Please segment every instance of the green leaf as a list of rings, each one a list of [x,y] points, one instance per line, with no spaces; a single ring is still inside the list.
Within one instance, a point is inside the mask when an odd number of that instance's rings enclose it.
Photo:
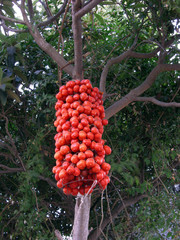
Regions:
[[[105,25],[105,22],[101,15],[94,13],[95,16],[99,22],[103,25]]]
[[[6,92],[5,92],[0,89],[0,100],[2,105],[5,106],[7,101],[7,96]]]
[[[14,69],[14,73],[18,76],[26,83],[28,82],[26,75],[25,75],[20,71],[18,67],[15,67]]]
[[[7,92],[8,96],[12,98],[13,99],[15,99],[19,104],[21,101],[18,95],[12,91],[11,90],[7,90]]]

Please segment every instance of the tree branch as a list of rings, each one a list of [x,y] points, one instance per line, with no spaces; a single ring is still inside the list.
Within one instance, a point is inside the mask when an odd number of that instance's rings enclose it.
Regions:
[[[106,119],[108,119],[125,107],[130,103],[133,102],[136,97],[140,95],[150,88],[156,79],[158,75],[162,72],[167,71],[173,71],[177,70],[180,71],[180,64],[159,64],[153,69],[147,77],[145,81],[140,85],[134,89],[132,90],[126,95],[109,107],[107,109],[105,112],[106,116]]]
[[[33,22],[34,12],[33,7],[32,0],[28,0],[28,6],[29,14],[31,22]]]
[[[46,26],[51,23],[55,20],[63,13],[64,13],[68,0],[65,0],[63,4],[59,10],[56,15],[49,17],[48,20],[45,21],[38,24],[37,27],[42,27]]]
[[[17,23],[24,24],[25,26],[25,22],[21,20],[17,19],[15,19],[3,16],[4,15],[0,14],[0,19],[4,19],[4,20]]]
[[[155,57],[159,50],[159,48],[158,48],[153,51],[149,53],[141,53],[135,52],[130,49],[120,55],[120,56],[110,59],[105,66],[101,75],[100,82],[100,88],[99,86],[100,91],[104,93],[104,96],[106,93],[105,88],[107,75],[110,67],[115,64],[120,63],[128,57],[130,57],[144,59]]]
[[[146,198],[149,196],[145,194],[142,195],[140,195],[136,197],[130,198],[126,200],[123,201],[123,204],[119,205],[119,203],[117,204],[116,205],[111,212],[111,215],[113,221],[116,217],[117,218],[121,211],[130,206],[136,203],[144,198]],[[105,217],[101,226],[101,228],[97,228],[96,230],[91,232],[89,236],[88,240],[94,240],[99,239],[99,235],[100,236],[102,232],[105,228],[110,222],[111,221],[109,217]]]
[[[73,76],[73,69],[74,69],[72,65],[68,65],[67,64],[67,61],[58,53],[54,47],[47,42],[46,41],[41,35],[36,26],[32,26],[29,21],[26,14],[25,9],[25,2],[26,1],[22,0],[20,8],[23,16],[24,21],[27,26],[29,30],[29,31],[35,40],[36,42],[42,50],[48,54],[61,68],[65,67],[64,68],[64,71],[68,73],[71,76]],[[66,65],[68,66],[64,67],[64,66]]]
[[[76,15],[76,14],[82,6],[81,4],[81,0],[72,0],[72,26],[74,42],[74,57],[75,61],[74,74],[73,74],[75,79],[83,79],[83,60],[82,43],[82,29],[81,18],[77,18]]]
[[[84,16],[85,14],[89,12],[96,6],[100,3],[104,1],[105,0],[93,0],[90,2],[78,11],[75,15],[76,18],[80,18]]]
[[[168,103],[160,101],[153,97],[137,97],[133,100],[136,101],[151,102],[162,107],[180,107],[180,103],[174,102],[170,102]]]
[[[133,46],[131,46],[131,48],[125,52],[120,55],[120,56],[113,58],[109,59],[102,72],[100,80],[100,85],[99,87],[100,91],[104,93],[104,95],[103,97],[105,98],[106,91],[105,88],[107,75],[110,67],[114,64],[120,63],[128,57],[136,58],[141,59],[146,59],[154,57],[156,57],[158,52],[161,50],[161,46],[153,50],[152,52],[148,53],[141,53],[133,51],[132,52]],[[165,43],[164,48],[166,48],[170,46],[175,40],[180,38],[180,34],[173,36]]]
[[[25,170],[22,168],[10,168],[2,164],[0,164],[0,168],[6,169],[7,170],[0,171],[0,174],[4,174],[16,172],[21,172]]]

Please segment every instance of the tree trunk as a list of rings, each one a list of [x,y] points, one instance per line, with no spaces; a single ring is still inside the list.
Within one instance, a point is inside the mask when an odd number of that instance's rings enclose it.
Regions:
[[[73,229],[73,240],[87,240],[89,233],[89,228],[88,230],[89,224],[89,220],[91,201],[91,195],[86,195],[88,196],[78,196],[76,200],[75,213]]]

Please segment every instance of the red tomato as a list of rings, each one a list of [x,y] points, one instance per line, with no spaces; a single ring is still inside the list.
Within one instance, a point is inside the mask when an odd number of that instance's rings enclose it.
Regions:
[[[93,168],[95,166],[95,162],[93,158],[89,158],[86,160],[86,164],[87,168]]]
[[[54,158],[57,160],[61,160],[59,161],[63,160],[63,156],[59,150],[58,153],[57,151],[54,155]]]
[[[64,161],[62,165],[63,169],[65,169],[65,170],[69,167],[70,163],[71,162]]]
[[[79,113],[83,113],[84,111],[84,107],[81,105],[80,104],[77,108],[77,110]]]
[[[64,187],[63,190],[64,194],[69,195],[73,192],[72,191],[71,188],[67,187]]]
[[[79,150],[80,145],[79,142],[75,142],[77,143],[73,143],[71,146],[71,150],[74,152],[78,152]]]
[[[94,167],[92,169],[93,173],[97,173],[100,172],[101,168],[100,168],[99,164],[95,163]]]
[[[87,138],[91,140],[95,139],[94,138],[94,134],[92,132],[88,132],[87,134]]]
[[[65,159],[66,161],[70,162],[71,160],[72,155],[73,154],[70,153],[66,154]]]
[[[57,187],[60,188],[64,187],[63,186],[62,179],[60,179],[57,183]]]
[[[86,139],[86,132],[84,131],[79,131],[79,140],[83,141],[81,140]]]
[[[59,148],[63,145],[67,144],[66,143],[65,138],[63,137],[59,137],[61,138],[58,138],[55,144],[56,147]]]
[[[66,171],[69,175],[74,174],[75,169],[74,168],[71,164],[69,167],[68,165],[68,169],[67,167]]]
[[[83,100],[83,102],[87,100],[88,98],[88,97],[87,93],[83,92],[80,94],[80,98],[82,102]]]
[[[104,146],[105,154],[108,155],[112,154],[111,153],[111,148],[109,146],[105,145]]]
[[[74,175],[75,176],[79,176],[80,174],[81,173],[79,168],[75,167],[74,170],[75,168]]]
[[[73,98],[76,102],[77,101],[80,99],[80,95],[79,94],[75,94],[74,96],[73,94]]]
[[[94,155],[94,153],[90,150],[86,150],[85,152],[86,158],[92,158]]]
[[[109,171],[111,169],[111,165],[105,162],[103,164],[102,162],[101,168],[105,171]]]
[[[100,165],[104,162],[104,158],[99,156],[96,156],[95,159],[96,163]]]
[[[96,127],[92,127],[91,130],[92,133],[95,134],[99,133],[98,129]]]
[[[103,118],[102,123],[104,126],[108,124],[108,120],[104,119]]]
[[[87,89],[87,86],[85,85],[81,85],[79,89],[80,94],[81,93],[85,93]]]
[[[75,85],[73,88],[74,93],[75,92],[79,92],[79,85]]]
[[[78,155],[76,155],[74,154],[71,158],[71,162],[75,164],[79,161]]]
[[[81,145],[80,143],[79,149],[81,152],[85,152],[87,150],[87,146],[83,143]]]
[[[78,164],[76,164],[79,169],[81,170],[85,169],[86,165],[86,161],[84,160],[80,160],[80,161],[76,163]]]
[[[87,126],[89,123],[87,119],[86,118],[82,118],[81,121],[81,122],[83,126]]]
[[[91,140],[89,139],[84,139],[83,142],[86,146],[90,147],[91,145]]]
[[[67,174],[65,169],[62,169],[59,174],[60,179],[64,178],[68,175]]]
[[[67,104],[68,103],[72,103],[74,101],[72,96],[67,96],[66,99]]]
[[[85,153],[81,152],[78,153],[78,157],[81,161],[82,160],[86,159],[86,157]]]
[[[103,150],[103,145],[100,143],[96,143],[95,145],[95,149],[98,153],[99,152]]]

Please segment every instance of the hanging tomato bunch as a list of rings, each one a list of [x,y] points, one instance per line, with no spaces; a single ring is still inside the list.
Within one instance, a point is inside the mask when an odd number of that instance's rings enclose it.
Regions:
[[[108,175],[111,165],[105,162],[105,155],[111,154],[111,148],[105,144],[105,142],[102,138],[103,130],[103,126],[108,124],[108,120],[104,119],[105,115],[102,98],[102,94],[97,87],[93,87],[88,79],[81,80],[83,81],[78,80],[66,82],[68,83],[60,87],[59,92],[56,96],[57,100],[55,107],[57,120],[53,123],[57,129],[57,133],[54,138],[55,140],[55,153],[54,157],[56,160],[56,166],[53,167],[53,172],[57,181],[57,187],[62,188],[65,194],[71,194],[75,196],[79,193],[83,195],[92,192],[97,183],[101,189],[105,189],[110,180]]]

